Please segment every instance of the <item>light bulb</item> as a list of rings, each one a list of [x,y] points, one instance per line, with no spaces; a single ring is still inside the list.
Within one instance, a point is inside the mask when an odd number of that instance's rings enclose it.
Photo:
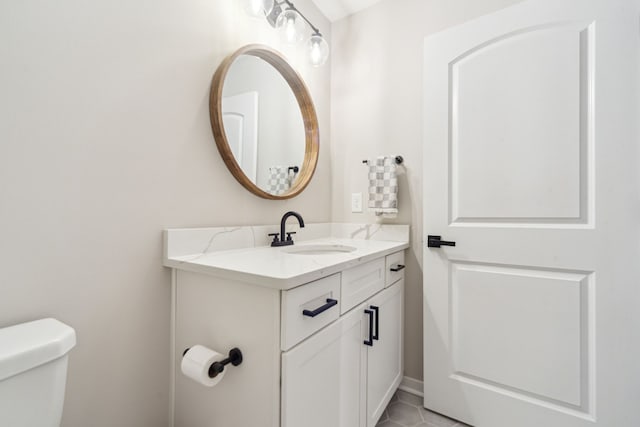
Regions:
[[[304,37],[305,23],[301,15],[295,9],[286,9],[278,17],[276,23],[276,27],[285,42],[291,44],[295,44],[301,41]]]
[[[315,67],[321,66],[325,64],[329,56],[329,46],[325,39],[319,34],[315,34],[308,40],[307,46],[309,57],[310,63]]]
[[[243,0],[244,5],[244,9],[247,14],[253,17],[262,18],[270,14],[273,9],[274,5],[274,0]]]

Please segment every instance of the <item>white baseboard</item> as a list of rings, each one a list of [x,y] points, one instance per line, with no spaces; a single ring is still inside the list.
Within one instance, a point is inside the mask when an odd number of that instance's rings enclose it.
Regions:
[[[418,396],[423,397],[424,395],[424,386],[423,381],[418,380],[410,377],[404,376],[399,387],[399,389]]]

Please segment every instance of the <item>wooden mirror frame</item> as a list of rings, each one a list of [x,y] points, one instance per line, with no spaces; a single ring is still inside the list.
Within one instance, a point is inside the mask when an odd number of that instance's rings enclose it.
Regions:
[[[278,52],[264,45],[253,44],[242,47],[224,59],[214,74],[211,86],[209,104],[211,124],[214,138],[219,152],[228,169],[239,183],[253,194],[266,199],[281,200],[292,198],[301,193],[308,185],[314,173],[317,164],[319,149],[319,132],[316,111],[309,91],[300,75],[290,66],[285,58]],[[305,156],[299,173],[290,189],[284,193],[279,195],[272,194],[260,188],[246,176],[237,162],[230,148],[224,128],[222,116],[222,98],[224,82],[228,71],[235,60],[242,55],[251,55],[262,59],[273,66],[284,78],[292,90],[300,108],[305,129]]]

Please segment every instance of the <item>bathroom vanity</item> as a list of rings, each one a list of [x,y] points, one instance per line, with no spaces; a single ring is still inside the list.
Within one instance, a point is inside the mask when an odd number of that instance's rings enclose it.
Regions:
[[[276,230],[276,226],[181,230],[166,230],[164,264],[172,269],[172,366],[173,421],[175,426],[274,427],[374,427],[399,384],[403,373],[403,328],[404,252],[409,242],[409,227],[392,225],[311,224],[303,229],[291,228],[298,232],[295,245],[284,247],[268,247],[267,234]],[[198,343],[222,353],[236,346],[242,350],[244,362],[236,367],[228,365],[224,379],[215,387],[207,388],[181,374],[180,363],[184,350]]]

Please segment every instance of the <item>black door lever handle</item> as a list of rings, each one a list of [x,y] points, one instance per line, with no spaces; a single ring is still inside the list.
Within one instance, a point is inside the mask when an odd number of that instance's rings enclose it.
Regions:
[[[442,246],[456,246],[456,242],[452,241],[447,241],[441,240],[441,236],[429,235],[428,234],[427,245],[428,247],[435,248],[439,248]]]

